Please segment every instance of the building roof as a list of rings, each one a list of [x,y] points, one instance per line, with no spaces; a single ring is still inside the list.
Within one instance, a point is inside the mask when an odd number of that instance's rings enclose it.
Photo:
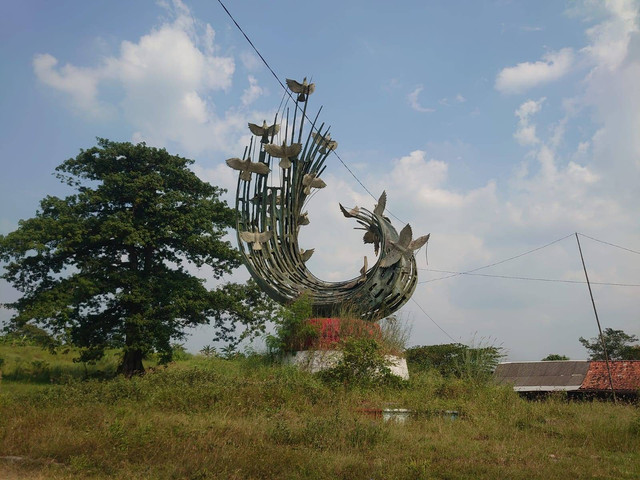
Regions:
[[[494,373],[494,377],[498,383],[503,384],[508,383],[512,384],[515,391],[522,392],[580,391],[591,392],[602,392],[610,390],[610,386],[606,363],[602,361],[570,361],[563,361],[507,362],[499,364]],[[614,390],[618,392],[640,392],[640,360],[609,361]]]
[[[620,392],[635,392],[640,390],[640,360],[630,361],[611,361],[609,362],[614,390]],[[611,390],[609,379],[605,361],[591,361],[588,371],[583,381],[580,389],[588,391],[596,391]]]
[[[498,364],[494,374],[495,379],[501,384],[508,383],[513,384],[514,390],[519,392],[538,391],[571,391],[580,389],[589,367],[589,361],[570,361],[509,362]]]

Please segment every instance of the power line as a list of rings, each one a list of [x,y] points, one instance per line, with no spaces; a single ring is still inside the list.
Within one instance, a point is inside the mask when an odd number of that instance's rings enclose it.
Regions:
[[[623,247],[612,243],[597,239],[581,233],[578,233],[578,235],[582,236],[591,240],[607,245],[612,246],[616,248],[640,255],[640,252],[638,251]],[[592,282],[590,283],[594,283],[596,282]]]
[[[262,55],[254,44],[223,3],[222,0],[218,0],[219,3],[236,26],[259,57],[289,97],[289,98],[293,99],[292,95],[266,60]],[[377,202],[378,199],[363,183],[343,160],[337,152],[334,149],[332,152],[349,173],[364,190]],[[385,209],[388,213],[401,223],[406,223],[399,218],[388,209]],[[304,115],[305,120],[311,124],[311,121],[303,110],[298,106],[298,109],[301,110]]]
[[[458,342],[448,333],[430,316],[416,300],[415,300],[412,296],[411,299],[418,307],[427,318],[439,329],[450,339],[454,342]]]
[[[514,256],[506,259],[473,269],[461,272],[457,272],[446,276],[420,282],[417,284],[422,284],[429,283],[446,279],[461,275],[467,275],[477,271],[495,266],[524,256],[530,254],[548,247],[552,245],[568,238],[574,235],[573,233],[566,236],[539,247],[533,249]]]
[[[559,283],[580,284],[585,285],[586,281],[572,280],[554,279],[531,277],[514,276],[491,274],[471,273],[459,272],[443,270],[418,268],[420,270],[442,273],[446,273],[460,275],[476,276],[494,278],[509,279],[530,281],[549,282]],[[612,283],[614,282],[591,282],[591,284],[610,286],[635,287],[640,287],[640,284]],[[449,278],[448,276],[443,278]]]
[[[227,14],[231,19],[242,34],[265,65],[272,74],[276,80],[281,86],[286,92],[287,90],[284,85],[265,59],[258,50],[248,36],[234,18],[226,7],[221,0],[218,1]]]

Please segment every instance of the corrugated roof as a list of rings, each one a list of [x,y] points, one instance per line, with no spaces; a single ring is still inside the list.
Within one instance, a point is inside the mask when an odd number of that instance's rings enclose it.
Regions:
[[[499,364],[494,372],[494,376],[497,382],[502,384],[509,383],[513,385],[515,391],[565,391],[578,390],[581,386],[589,367],[589,361],[570,361],[511,362]]]
[[[622,361],[618,360],[609,362],[614,390],[622,392],[640,391],[640,361]],[[587,372],[580,388],[581,390],[592,391],[603,391],[610,390],[610,386],[608,374],[605,361],[592,361]]]

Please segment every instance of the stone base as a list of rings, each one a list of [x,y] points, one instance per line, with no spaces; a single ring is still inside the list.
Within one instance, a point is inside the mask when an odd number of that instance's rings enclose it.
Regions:
[[[299,351],[294,354],[288,355],[284,358],[284,363],[296,366],[301,369],[312,373],[316,373],[320,371],[334,367],[342,358],[343,352],[336,350],[306,350]],[[384,357],[390,362],[389,368],[392,374],[407,380],[409,379],[409,374],[407,366],[406,359],[396,356],[388,355]]]

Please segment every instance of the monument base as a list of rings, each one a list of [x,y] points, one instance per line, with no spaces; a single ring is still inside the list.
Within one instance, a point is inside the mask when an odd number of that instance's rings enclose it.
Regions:
[[[284,363],[295,366],[307,372],[314,373],[335,367],[342,358],[344,352],[337,350],[304,350],[288,355],[284,358]],[[405,358],[392,355],[386,355],[385,358],[390,363],[389,367],[392,374],[400,377],[405,380],[409,380],[409,374]]]

